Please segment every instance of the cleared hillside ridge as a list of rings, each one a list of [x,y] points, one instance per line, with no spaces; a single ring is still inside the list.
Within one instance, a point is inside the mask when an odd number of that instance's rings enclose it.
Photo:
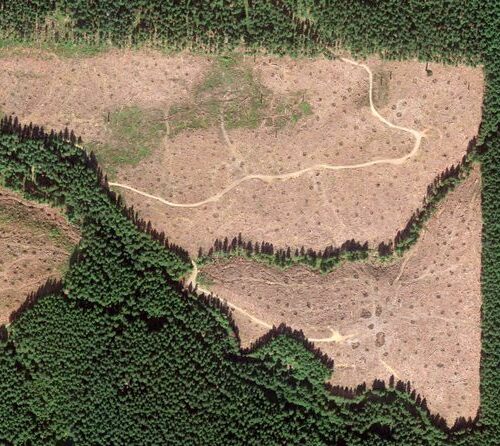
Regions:
[[[173,242],[185,247],[194,255],[200,246],[207,252],[215,239],[242,232],[247,240],[266,240],[278,246],[306,246],[317,250],[331,244],[337,246],[350,239],[367,241],[373,247],[393,236],[420,205],[427,187],[440,172],[460,161],[480,123],[483,77],[481,69],[431,64],[432,76],[427,75],[426,65],[415,61],[397,62],[370,58],[361,62],[374,73],[373,102],[379,114],[394,125],[426,132],[417,153],[401,165],[377,164],[355,171],[314,170],[311,166],[323,164],[345,166],[386,159],[399,159],[411,153],[415,142],[411,134],[389,127],[372,114],[369,107],[369,75],[364,69],[339,60],[240,56],[235,69],[254,79],[248,85],[259,84],[271,111],[282,99],[300,93],[312,112],[277,128],[268,121],[274,116],[265,116],[256,128],[230,127],[226,119],[208,127],[174,132],[169,111],[177,104],[187,104],[207,81],[218,59],[181,53],[170,57],[153,51],[116,50],[84,59],[62,59],[49,54],[46,58],[22,55],[3,57],[0,80],[13,87],[0,92],[1,107],[8,114],[15,112],[21,119],[60,129],[67,125],[83,138],[85,147],[97,149],[120,144],[113,140],[113,115],[126,107],[133,107],[166,128],[158,146],[150,147],[150,155],[139,158],[136,165],[107,166],[113,174],[112,182],[122,184],[172,203],[194,203],[218,193],[246,176],[261,175],[269,178],[307,169],[299,178],[269,183],[256,179],[240,184],[219,200],[193,209],[171,208],[160,202],[123,189],[126,200],[159,230],[167,232]],[[242,99],[232,83],[212,91],[221,100]],[[66,87],[60,90],[54,83],[61,79]],[[133,159],[134,153],[123,152],[124,159]],[[195,230],[202,223],[205,231]]]
[[[478,157],[476,138],[469,142],[467,153],[460,163],[447,169],[435,178],[432,184],[428,186],[427,193],[423,199],[422,204],[392,239],[380,243],[376,249],[370,249],[367,242],[363,243],[353,240],[347,240],[340,246],[329,245],[318,251],[308,248],[277,247],[266,241],[258,241],[244,240],[241,233],[237,235],[215,240],[213,246],[206,253],[200,248],[195,262],[199,265],[204,265],[213,261],[218,258],[229,258],[239,256],[262,262],[280,268],[288,268],[295,265],[305,265],[310,268],[325,273],[330,271],[345,261],[380,261],[385,262],[394,260],[394,256],[401,256],[417,242],[421,231],[426,222],[433,214],[442,199],[468,176]]]
[[[258,262],[237,258],[211,263],[200,269],[205,285],[198,285],[199,290],[214,293],[232,308],[243,346],[248,346],[274,326],[284,323],[297,330],[303,330],[308,339],[335,360],[335,368],[330,383],[354,388],[364,382],[370,383],[377,378],[387,380],[392,374],[397,379],[408,381],[426,398],[430,409],[440,413],[451,423],[460,416],[475,418],[479,405],[480,318],[481,298],[480,280],[481,262],[481,240],[480,175],[477,165],[468,178],[443,200],[435,213],[425,225],[420,239],[402,258],[388,264],[345,263],[326,275],[320,275],[300,266],[280,270]],[[188,281],[195,283],[197,278],[192,275]]]

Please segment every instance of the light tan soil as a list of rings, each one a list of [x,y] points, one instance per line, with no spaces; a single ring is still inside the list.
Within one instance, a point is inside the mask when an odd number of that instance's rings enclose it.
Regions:
[[[0,80],[5,86],[0,93],[0,106],[5,114],[15,113],[22,122],[30,122],[59,130],[67,126],[86,142],[97,141],[106,141],[109,131],[106,126],[107,113],[128,106],[134,105],[150,109],[167,109],[168,105],[187,96],[192,85],[209,63],[206,58],[181,55],[162,57],[158,53],[122,51],[115,50],[95,57],[78,59],[62,59],[51,53],[42,53],[32,57],[29,52],[0,59]]]
[[[308,173],[299,178],[268,184],[257,181],[243,183],[217,202],[194,209],[172,208],[125,190],[126,199],[175,240],[195,254],[199,245],[208,250],[215,238],[232,237],[241,231],[245,239],[268,241],[280,246],[323,248],[330,244],[339,245],[349,238],[367,242],[372,246],[392,238],[421,204],[427,187],[439,173],[460,160],[479,125],[482,96],[482,74],[476,69],[435,67],[432,79],[426,75],[422,65],[414,62],[386,63],[371,60],[366,63],[375,70],[392,71],[387,104],[378,110],[392,122],[420,130],[429,129],[418,154],[403,165],[379,165],[361,169],[333,172],[319,171]],[[117,180],[170,201],[184,203],[202,200],[218,192],[238,178],[255,173],[278,174],[298,170],[318,163],[351,164],[384,158],[399,158],[412,150],[412,135],[390,129],[371,115],[367,106],[368,81],[365,70],[337,61],[278,61],[281,67],[260,64],[263,82],[276,91],[305,88],[311,99],[314,115],[275,134],[265,127],[257,130],[228,130],[232,148],[225,145],[218,129],[192,131],[167,142],[163,152],[159,152],[144,171],[144,166],[123,171]],[[278,75],[284,71],[286,75],[280,79]]]
[[[293,267],[284,271],[252,261],[237,259],[205,266],[201,272],[211,285],[210,290],[267,324],[286,323],[296,329],[302,329],[310,339],[330,338],[333,330],[340,342],[315,342],[318,347],[335,359],[335,369],[331,382],[345,386],[355,386],[363,382],[371,383],[376,378],[389,380],[390,375],[409,382],[427,399],[430,410],[441,413],[451,424],[457,416],[474,417],[479,406],[479,367],[481,344],[480,328],[481,214],[481,191],[479,170],[477,166],[469,177],[443,200],[425,227],[416,245],[403,257],[389,263],[345,263],[327,275],[321,275],[302,267]],[[240,311],[234,311],[243,345],[247,345],[269,330],[261,324],[252,321]]]
[[[193,209],[171,208],[159,202],[122,189],[128,202],[172,240],[195,254],[201,245],[206,251],[217,237],[233,236],[241,232],[245,239],[269,241],[279,246],[322,248],[329,244],[338,245],[351,238],[374,245],[392,238],[421,204],[428,185],[441,172],[461,159],[469,141],[476,133],[480,121],[483,90],[482,69],[431,64],[433,76],[427,76],[424,64],[416,62],[385,62],[372,58],[365,62],[374,72],[374,103],[381,115],[394,124],[421,131],[427,130],[418,153],[401,165],[382,164],[354,170],[309,172],[298,178],[270,183],[254,180],[243,183],[218,201]],[[255,129],[226,129],[227,139],[220,126],[182,132],[173,137],[166,136],[154,154],[135,167],[124,167],[118,171],[116,181],[171,201],[183,203],[199,201],[219,192],[233,182],[249,174],[276,174],[294,171],[321,163],[340,165],[357,164],[384,158],[401,158],[412,150],[414,139],[410,133],[390,128],[370,113],[368,97],[368,74],[364,69],[342,61],[254,57],[245,60],[253,69],[254,75],[271,91],[273,99],[300,92],[312,107],[312,114],[277,130],[264,124]],[[62,59],[48,55],[36,58],[27,55],[13,56],[1,60],[0,83],[11,86],[0,91],[0,107],[7,113],[16,112],[22,121],[31,121],[59,129],[67,125],[87,141],[109,142],[110,134],[106,121],[106,114],[126,105],[168,111],[173,104],[188,100],[210,66],[211,59],[184,54],[167,56],[154,52],[113,51],[96,57],[81,59]]]
[[[18,309],[25,300],[30,292],[34,292],[50,278],[60,278],[63,271],[67,265],[72,246],[78,242],[79,235],[76,229],[68,224],[60,212],[50,207],[28,202],[17,195],[0,187],[0,324],[9,323],[9,317],[13,311]]]
[[[460,161],[479,126],[484,85],[482,69],[431,64],[432,76],[427,76],[424,63],[386,62],[372,58],[362,62],[374,73],[374,106],[385,122],[370,111],[368,73],[361,67],[342,61],[258,57],[245,59],[274,98],[302,93],[313,113],[280,129],[260,124],[256,129],[226,129],[223,125],[166,135],[153,154],[137,166],[121,167],[115,181],[175,203],[201,202],[249,174],[286,174],[318,164],[354,165],[382,159],[400,159],[410,154],[416,142],[411,133],[394,128],[386,122],[425,133],[416,154],[401,164],[377,164],[352,170],[326,171],[321,169],[284,181],[265,182],[257,180],[242,182],[219,200],[196,208],[175,208],[120,188],[144,219],[150,219],[158,230],[164,230],[171,240],[196,253],[200,245],[207,251],[216,237],[232,237],[240,232],[246,240],[268,240],[278,246],[322,248],[352,239],[372,245],[392,239],[421,204],[428,186],[441,171]],[[405,258],[384,266],[379,264],[345,264],[325,277],[297,267],[285,272],[241,259],[204,270],[216,283],[212,289],[260,320],[276,324],[283,320],[313,339],[332,338],[332,329],[339,342],[316,342],[337,360],[332,382],[350,386],[392,375],[410,382],[427,397],[430,407],[450,420],[457,416],[474,416],[479,403],[480,320],[480,228],[481,228],[479,175],[477,172],[452,194],[429,223],[423,237]],[[185,54],[167,56],[155,52],[114,51],[87,59],[62,59],[46,53],[3,57],[0,61],[0,107],[6,113],[15,112],[21,120],[59,129],[69,126],[87,142],[112,143],[107,114],[131,106],[162,111],[166,117],[172,105],[188,101],[210,67],[212,59]],[[47,258],[55,258],[44,241],[30,259],[36,266],[6,256],[8,283],[15,275],[9,265],[16,261],[43,283]],[[268,330],[237,312],[243,341],[247,344]],[[29,286],[0,299],[12,303],[26,294]],[[12,236],[16,242],[37,240],[26,232]],[[25,286],[27,279],[15,281],[15,286]],[[4,252],[19,255],[19,247]]]

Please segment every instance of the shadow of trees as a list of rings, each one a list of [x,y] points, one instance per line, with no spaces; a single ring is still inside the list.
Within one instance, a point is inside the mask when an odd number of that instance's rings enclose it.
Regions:
[[[237,237],[223,239],[217,238],[211,248],[205,254],[201,247],[198,252],[198,258],[205,259],[211,259],[218,255],[228,256],[240,254],[250,258],[255,257],[265,260],[269,263],[282,267],[290,266],[294,264],[303,264],[324,272],[331,270],[343,260],[361,260],[368,257],[370,250],[367,242],[362,242],[351,239],[336,247],[332,245],[327,246],[322,250],[317,251],[311,248],[293,248],[289,246],[284,248],[276,248],[272,243],[265,241],[257,242],[248,240],[244,240],[240,231]],[[422,201],[422,206],[413,213],[403,228],[398,231],[392,240],[380,242],[375,251],[380,258],[388,258],[396,253],[401,254],[412,246],[418,239],[421,230],[424,224],[432,214],[439,202],[465,178],[470,171],[472,163],[472,156],[476,150],[476,138],[474,137],[468,144],[467,151],[460,162],[447,168],[436,177],[432,183],[428,185],[426,194]]]
[[[10,314],[9,318],[9,322],[12,323],[16,321],[24,312],[30,309],[42,298],[49,295],[58,294],[62,292],[63,288],[63,284],[61,280],[52,278],[49,278],[44,284],[39,287],[36,291],[29,293],[23,303],[15,310]]]

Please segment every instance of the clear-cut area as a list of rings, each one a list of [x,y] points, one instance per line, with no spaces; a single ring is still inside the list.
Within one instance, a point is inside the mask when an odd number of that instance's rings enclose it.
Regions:
[[[233,311],[244,347],[267,332],[270,326],[284,322],[293,328],[300,329],[336,362],[331,384],[353,387],[364,382],[371,384],[375,378],[388,380],[391,375],[408,382],[427,400],[430,410],[444,416],[450,425],[458,416],[475,417],[479,404],[479,371],[481,344],[480,314],[481,302],[481,189],[479,168],[477,166],[467,179],[445,198],[425,226],[416,245],[402,257],[389,263],[344,263],[329,274],[322,275],[302,267],[293,267],[285,271],[253,261],[239,259],[207,265],[200,272],[211,291],[239,309]]]

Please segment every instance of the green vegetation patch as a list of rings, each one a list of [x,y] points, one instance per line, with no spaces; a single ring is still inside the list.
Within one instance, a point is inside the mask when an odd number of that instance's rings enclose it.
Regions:
[[[89,147],[95,152],[98,159],[106,169],[109,175],[114,175],[119,167],[128,165],[135,166],[142,160],[152,154],[154,149],[158,147],[166,133],[166,125],[163,111],[154,109],[145,109],[135,106],[125,107],[108,114],[105,118],[110,135],[107,142],[90,144]]]
[[[270,368],[274,366],[287,368],[297,380],[301,381],[307,379],[313,384],[320,385],[324,383],[330,378],[332,371],[323,363],[317,360],[313,352],[304,348],[303,344],[294,338],[284,335],[278,335],[278,336],[256,350],[251,356],[262,359],[265,364]]]
[[[31,41],[27,42],[16,38],[3,37],[0,31],[0,57],[10,57],[28,55],[32,58],[36,57],[43,60],[50,60],[55,55],[59,57],[70,58],[79,58],[95,56],[113,48],[106,42],[98,43],[92,43],[68,41]]]
[[[298,92],[279,98],[275,97],[269,89],[265,87],[255,75],[251,67],[244,62],[242,56],[234,54],[218,57],[205,77],[194,89],[192,98],[187,101],[173,105],[170,109],[169,114],[170,135],[174,136],[185,130],[192,129],[204,129],[219,125],[223,125],[226,129],[243,128],[255,128],[262,124],[280,129],[289,124],[294,124],[303,117],[312,114],[311,105],[306,101],[304,92]]]
[[[278,129],[283,129],[288,123],[295,124],[301,119],[312,114],[312,107],[310,103],[305,100],[305,91],[297,91],[279,100],[274,108],[275,114],[266,117],[266,125],[275,127]]]
[[[199,272],[197,276],[196,281],[200,287],[209,287],[213,285],[214,283],[214,281],[208,276],[202,272]]]

